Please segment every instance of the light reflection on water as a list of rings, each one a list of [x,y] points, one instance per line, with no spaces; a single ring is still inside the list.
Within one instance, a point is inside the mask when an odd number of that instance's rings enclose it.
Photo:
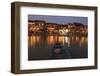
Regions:
[[[70,59],[81,58],[88,58],[88,43],[87,39],[88,41],[87,37],[79,36],[58,36],[50,35],[52,36],[48,35],[47,36],[45,35],[40,35],[36,36],[35,35],[31,36],[28,36],[28,60],[44,60],[53,59],[52,56],[52,52],[51,54],[53,46],[57,43],[61,43],[67,52],[68,50],[70,54]]]
[[[81,45],[79,46],[87,45],[87,37],[71,36],[73,37],[63,36],[52,36],[54,35],[50,36],[36,36],[32,35],[34,36],[29,36],[28,39],[28,46],[31,47],[35,47],[40,46],[44,44],[44,47],[46,43],[47,46],[50,46],[58,42],[64,44],[62,45],[68,44],[68,46],[73,45]]]

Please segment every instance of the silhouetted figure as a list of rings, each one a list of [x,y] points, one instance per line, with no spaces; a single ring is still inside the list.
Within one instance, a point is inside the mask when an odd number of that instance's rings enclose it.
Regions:
[[[53,46],[52,51],[52,58],[55,59],[70,59],[71,57],[70,52],[66,49],[68,48],[64,48],[62,44],[61,46],[61,43],[57,43]]]

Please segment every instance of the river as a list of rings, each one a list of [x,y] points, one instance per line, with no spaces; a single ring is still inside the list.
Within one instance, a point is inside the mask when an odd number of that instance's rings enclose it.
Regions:
[[[54,59],[51,57],[52,55],[51,51],[54,45],[55,44],[59,42],[60,44],[61,42],[61,46],[62,44],[64,48],[65,46],[66,50],[68,50],[70,53],[70,59],[85,58],[89,57],[88,56],[88,38],[84,36],[60,36],[56,35],[58,36],[50,35],[31,35],[33,36],[28,36],[28,60],[47,60]],[[62,59],[64,58],[59,58]]]

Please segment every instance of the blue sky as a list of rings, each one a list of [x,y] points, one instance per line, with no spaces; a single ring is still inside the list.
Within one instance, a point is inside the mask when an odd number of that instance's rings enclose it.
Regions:
[[[59,16],[45,15],[28,15],[28,20],[43,20],[47,22],[48,23],[54,23],[61,24],[74,23],[81,23],[85,25],[88,25],[88,18],[87,17],[83,17],[69,16]]]

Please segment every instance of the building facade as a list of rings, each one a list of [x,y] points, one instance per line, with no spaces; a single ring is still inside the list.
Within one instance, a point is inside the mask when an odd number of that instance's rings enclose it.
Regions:
[[[41,35],[45,33],[45,34],[52,35],[86,35],[87,37],[88,31],[88,27],[87,26],[80,23],[72,23],[64,24],[50,23],[46,23],[46,21],[36,20],[29,20],[28,23],[28,34],[31,35]]]

